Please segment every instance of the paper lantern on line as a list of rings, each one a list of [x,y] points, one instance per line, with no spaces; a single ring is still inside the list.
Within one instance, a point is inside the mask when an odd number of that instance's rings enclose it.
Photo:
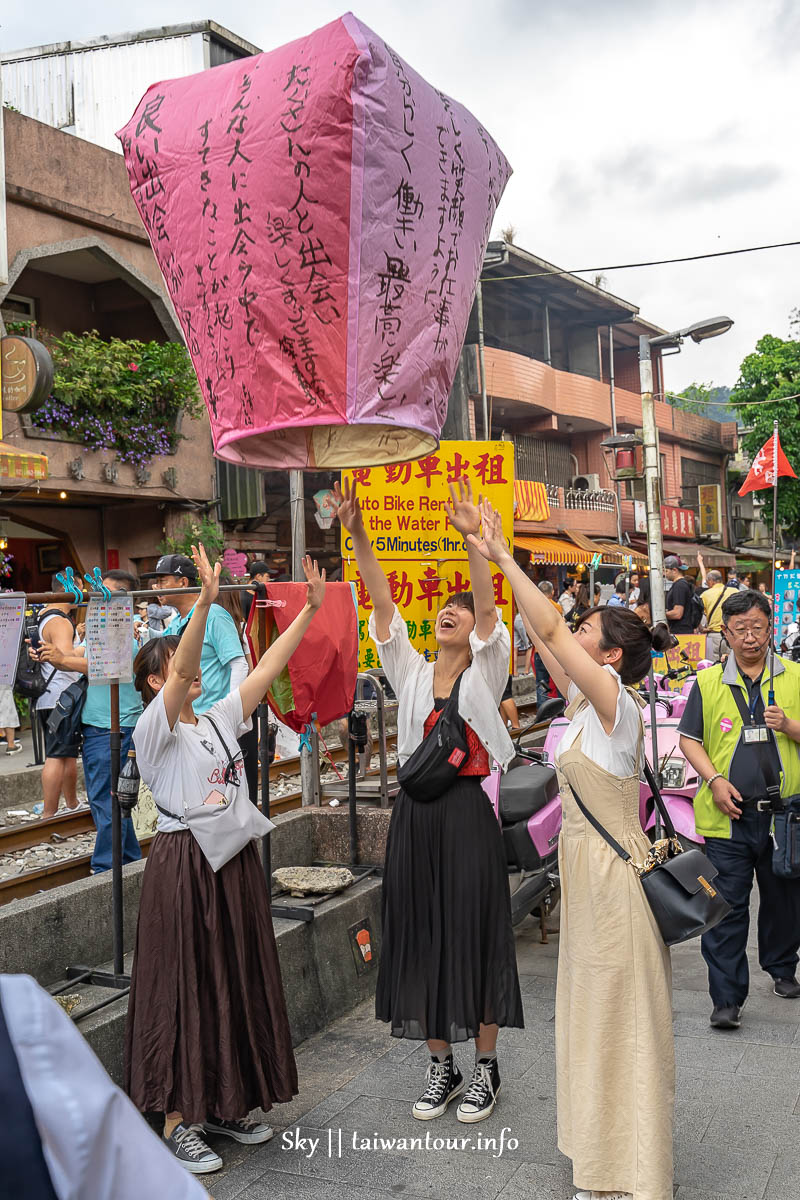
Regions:
[[[494,214],[511,169],[496,144],[467,110],[432,87],[350,13],[308,36],[276,50],[150,87],[120,134],[131,188],[185,336],[210,416],[215,454],[228,462],[266,468],[344,468],[419,458],[436,447]]]

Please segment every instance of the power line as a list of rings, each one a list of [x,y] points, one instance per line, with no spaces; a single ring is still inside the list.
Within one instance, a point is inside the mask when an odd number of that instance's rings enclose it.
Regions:
[[[627,269],[682,263],[749,253],[773,249],[800,246],[800,240],[792,241],[708,253],[660,260],[643,261],[569,270],[555,269],[541,272],[511,275],[482,276],[481,282],[502,282],[520,279],[530,279],[592,273],[599,273]]]
[[[778,403],[784,400],[791,400],[800,398],[800,393],[792,396],[780,397],[772,399],[732,402],[715,401],[711,400],[707,401],[694,400],[681,396],[676,397],[682,404],[673,404],[673,407],[680,407],[684,403],[690,404],[701,407],[725,407],[740,408],[759,405],[766,405]],[[667,403],[673,403],[668,400]]]

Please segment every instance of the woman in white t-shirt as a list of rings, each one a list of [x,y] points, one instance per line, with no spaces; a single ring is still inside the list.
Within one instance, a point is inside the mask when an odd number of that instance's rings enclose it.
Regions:
[[[483,540],[471,537],[472,544],[504,572],[556,687],[571,701],[566,715],[572,721],[558,748],[556,764],[563,807],[563,824],[559,846],[561,900],[556,1015],[558,1146],[572,1161],[577,1200],[613,1195],[618,1200],[671,1200],[673,1193],[672,1148],[674,1077],[670,958],[636,873],[612,848],[584,814],[588,812],[638,863],[645,859],[650,846],[639,820],[639,778],[643,747],[643,729],[639,700],[627,688],[647,675],[653,651],[663,651],[672,641],[664,624],[651,630],[627,607],[594,608],[580,616],[573,635],[515,562],[506,542],[499,515],[486,503],[482,508]]]
[[[272,1137],[271,1127],[249,1118],[251,1110],[289,1101],[297,1093],[297,1080],[265,881],[255,840],[214,872],[186,823],[185,810],[248,794],[238,738],[252,712],[299,644],[324,597],[325,576],[310,559],[303,560],[308,587],[307,604],[240,686],[198,718],[192,708],[201,690],[200,659],[208,612],[218,593],[219,564],[212,570],[202,546],[192,552],[203,589],[181,638],[166,636],[148,641],[134,659],[135,683],[146,705],[133,736],[139,770],[159,810],[158,831],[150,850],[142,885],[126,1032],[125,1088],[140,1111],[165,1113],[164,1142],[189,1171],[199,1174],[220,1169],[223,1160],[204,1142],[196,1126],[250,1145]]]
[[[425,1087],[411,1112],[419,1121],[442,1117],[451,1101],[461,1095],[456,1114],[458,1121],[474,1124],[492,1115],[500,1088],[497,1043],[499,1027],[523,1027],[523,1013],[516,963],[505,852],[501,832],[481,782],[490,772],[490,756],[506,768],[515,751],[498,709],[508,677],[510,639],[496,607],[491,572],[479,553],[468,549],[472,591],[449,595],[435,618],[436,660],[431,662],[411,645],[406,622],[393,601],[390,585],[373,551],[356,492],[345,483],[344,494],[337,488],[339,522],[349,531],[361,574],[374,607],[368,627],[398,701],[398,761],[402,766],[433,731],[454,687],[458,687],[457,712],[463,720],[468,753],[457,762],[458,774],[436,795],[422,801],[401,789],[393,809],[386,850],[382,904],[382,943],[376,992],[376,1017],[390,1024],[392,1036],[426,1040],[430,1054]],[[479,529],[480,519],[468,480],[451,487],[452,502],[447,507],[448,522],[463,537]],[[475,1041],[475,1062],[468,1085],[453,1056],[454,1042]]]

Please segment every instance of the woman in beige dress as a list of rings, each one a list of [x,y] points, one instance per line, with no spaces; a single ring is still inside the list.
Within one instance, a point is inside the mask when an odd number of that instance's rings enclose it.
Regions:
[[[559,691],[568,698],[570,723],[556,755],[564,818],[559,851],[562,895],[556,1009],[556,1052],[559,1149],[572,1160],[577,1200],[603,1197],[672,1200],[672,1128],[674,1101],[674,1062],[670,959],[635,871],[617,855],[581,814],[574,796],[639,863],[650,847],[639,821],[639,782],[643,737],[640,703],[627,687],[645,677],[652,653],[670,644],[665,625],[651,632],[633,612],[624,608],[591,608],[577,623],[574,635],[509,553],[498,514],[484,504],[481,549],[507,576],[524,620]]]

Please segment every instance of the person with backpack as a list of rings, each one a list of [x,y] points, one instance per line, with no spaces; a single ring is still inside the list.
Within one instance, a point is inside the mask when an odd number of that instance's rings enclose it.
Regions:
[[[667,555],[664,560],[664,574],[671,585],[666,597],[666,616],[670,631],[674,634],[692,634],[701,623],[704,609],[695,595],[693,585],[681,574],[688,568],[677,555]]]
[[[80,723],[81,756],[88,799],[97,835],[90,864],[93,875],[112,869],[112,821],[110,740],[111,720],[110,685],[97,683],[87,688],[80,713],[75,713],[75,724]],[[130,748],[135,725],[142,711],[141,700],[132,682],[119,684],[120,731],[121,735],[121,763],[125,762]],[[88,678],[88,664],[85,644],[66,653],[54,646],[43,646],[39,653],[39,662],[79,673],[82,679]],[[132,819],[126,816],[122,820],[122,865],[141,859],[141,851]],[[109,569],[101,581],[112,592],[130,592],[139,585],[135,575],[120,569]],[[132,642],[131,662],[140,648],[135,638]]]
[[[77,809],[77,761],[80,751],[79,739],[66,741],[60,734],[49,729],[50,718],[63,692],[81,678],[80,672],[44,666],[43,671],[46,688],[36,701],[36,713],[44,731],[45,761],[42,772],[43,818],[56,816],[62,792],[68,809]],[[52,647],[64,654],[71,654],[76,640],[75,628],[70,614],[74,604],[70,601],[48,605],[39,613],[31,639],[33,649],[38,650],[37,641],[44,647]],[[55,574],[51,581],[51,591],[62,593],[65,589]]]

